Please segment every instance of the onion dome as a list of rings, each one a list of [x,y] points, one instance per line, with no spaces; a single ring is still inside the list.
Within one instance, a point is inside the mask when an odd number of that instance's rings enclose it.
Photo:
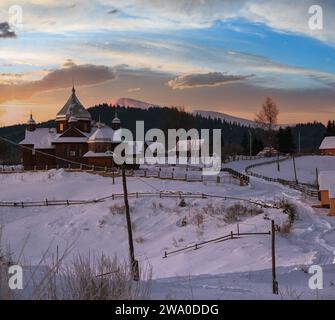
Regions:
[[[91,116],[89,112],[86,110],[77,97],[75,92],[75,88],[73,86],[72,91],[72,93],[68,100],[64,106],[57,114],[56,119],[61,120],[65,119],[69,119],[71,116],[75,116],[78,120],[91,120]]]
[[[119,118],[117,116],[117,112],[115,112],[115,116],[113,120],[112,119],[112,124],[121,124],[121,122]]]

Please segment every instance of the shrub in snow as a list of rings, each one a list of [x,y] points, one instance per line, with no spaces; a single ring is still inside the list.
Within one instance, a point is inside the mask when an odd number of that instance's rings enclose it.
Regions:
[[[225,217],[224,219],[226,223],[233,223],[239,221],[241,217],[253,216],[258,215],[263,213],[262,209],[256,206],[246,206],[239,203],[236,204],[226,209],[225,213]]]
[[[292,228],[292,224],[288,221],[281,223],[281,226],[279,226],[278,231],[281,233],[279,234],[285,235],[290,233]]]
[[[140,236],[141,237],[137,237],[135,240],[135,242],[139,244],[144,243],[145,239],[144,238]]]
[[[286,199],[283,199],[279,201],[278,205],[282,210],[283,208],[283,213],[288,215],[288,220],[290,224],[293,224],[296,220],[298,218],[298,214],[297,207]]]
[[[123,204],[114,204],[114,205],[110,207],[110,213],[113,215],[120,215],[125,214],[125,205]],[[131,207],[130,210],[131,212]]]
[[[205,215],[214,216],[223,215],[225,210],[225,209],[224,205],[213,205],[213,203],[209,203],[201,209],[203,210],[203,211]]]
[[[194,217],[193,222],[197,227],[201,227],[202,226],[204,222],[204,218],[202,214],[201,213],[197,213]]]

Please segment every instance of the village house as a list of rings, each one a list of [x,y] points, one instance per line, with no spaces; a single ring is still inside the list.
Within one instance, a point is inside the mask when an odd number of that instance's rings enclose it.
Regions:
[[[318,180],[319,190],[321,205],[326,207],[330,207],[330,202],[329,189],[331,185],[335,184],[335,171],[322,171],[319,173]]]
[[[321,155],[326,155],[335,156],[335,136],[329,136],[324,138],[319,148]]]
[[[334,216],[335,216],[335,183],[329,186],[329,192],[330,206],[330,210],[329,215]]]
[[[100,122],[96,123],[92,120],[91,114],[86,110],[77,97],[75,88],[72,88],[72,92],[68,100],[64,106],[56,115],[56,128],[37,128],[35,120],[31,114],[27,124],[25,137],[19,144],[23,146],[22,151],[23,166],[26,170],[65,167],[69,167],[76,168],[86,166],[93,168],[113,167],[113,151],[116,145],[122,143],[122,131],[120,119],[115,115],[110,127]],[[139,166],[133,165],[134,169]],[[144,147],[144,141],[141,146]]]

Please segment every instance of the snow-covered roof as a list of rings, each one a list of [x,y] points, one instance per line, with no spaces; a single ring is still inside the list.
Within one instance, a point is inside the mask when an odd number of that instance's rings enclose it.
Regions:
[[[114,142],[118,143],[122,141],[122,135],[123,137],[122,128],[115,130],[114,130],[108,126],[107,126],[103,124],[99,124],[97,129],[96,130],[90,137],[88,141],[89,142]]]
[[[328,191],[330,185],[335,184],[335,170],[333,171],[321,171],[319,174],[318,178],[319,190],[326,191]]]
[[[51,142],[54,143],[83,143],[87,142],[87,137],[57,137]]]
[[[330,137],[325,137],[322,142],[319,148],[320,150],[327,149],[335,149],[335,136],[328,136]]]
[[[92,134],[88,140],[90,142],[111,142],[112,140],[113,135],[113,131],[111,128],[102,126],[103,125],[99,124],[98,129]]]
[[[83,156],[84,157],[113,157],[113,152],[109,151],[105,152],[97,152],[90,151],[86,152]]]
[[[73,87],[72,92],[72,93],[68,100],[61,110],[57,113],[56,118],[57,119],[62,119],[66,118],[67,119],[71,117],[71,116],[75,116],[78,120],[79,119],[91,120],[91,116],[89,112],[86,110],[77,97],[75,93],[75,89]]]
[[[117,117],[117,113],[115,113],[115,116],[112,121],[113,124],[120,124],[121,122],[119,118]]]
[[[30,131],[26,130],[25,134],[25,138],[19,143],[22,145],[33,145],[33,148],[38,149],[51,149],[55,147],[53,146],[52,145],[52,141],[58,136],[55,130],[54,129],[46,128],[36,128],[34,131]]]

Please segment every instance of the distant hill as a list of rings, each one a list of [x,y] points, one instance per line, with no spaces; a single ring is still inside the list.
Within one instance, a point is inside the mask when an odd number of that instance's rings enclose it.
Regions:
[[[260,126],[254,121],[245,119],[237,117],[232,116],[224,113],[211,111],[203,110],[195,110],[191,113],[196,114],[198,114],[202,116],[207,118],[209,117],[213,119],[217,118],[226,121],[226,122],[239,124],[243,126],[254,128],[258,128]]]
[[[214,117],[207,114],[193,113],[186,112],[177,108],[159,107],[148,106],[144,108],[130,107],[113,107],[108,104],[101,104],[88,109],[95,121],[101,120],[108,125],[110,125],[115,115],[116,110],[124,128],[129,128],[134,134],[136,130],[136,120],[142,120],[145,124],[145,131],[154,128],[161,128],[165,133],[169,129],[176,129],[183,128],[187,130],[192,128],[199,129],[222,129],[223,145],[227,148],[226,153],[240,153],[242,141],[247,136],[250,129],[253,137],[266,142],[266,134],[263,130],[252,125],[252,121],[244,123],[243,119],[231,117],[227,118],[223,117]],[[302,151],[316,151],[325,135],[326,129],[323,124],[315,122],[315,123],[302,124],[292,127],[293,135],[296,147],[298,146],[298,137],[300,131],[300,143]],[[15,125],[1,128],[0,129],[0,135],[9,139],[15,142],[19,142],[23,139],[25,130],[25,125]],[[10,151],[10,159],[20,160],[20,149],[17,147],[8,146],[7,151],[0,152],[0,160],[5,158],[2,156]],[[37,125],[40,127],[55,127],[55,120],[50,120]]]
[[[124,106],[134,108],[147,109],[151,107],[157,106],[159,105],[156,105],[138,100],[133,99],[129,98],[120,98],[118,99],[110,102],[111,105],[116,106]]]

